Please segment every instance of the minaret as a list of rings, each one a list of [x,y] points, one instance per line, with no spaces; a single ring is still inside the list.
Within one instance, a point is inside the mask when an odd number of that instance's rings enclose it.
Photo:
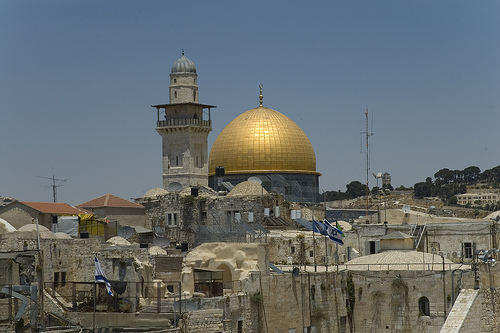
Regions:
[[[196,67],[192,61],[186,58],[183,50],[182,57],[173,64],[170,75],[169,98],[169,104],[152,105],[157,111],[157,125],[156,130],[162,137],[163,175],[163,188],[169,191],[178,191],[182,188],[193,186],[208,186],[208,135],[211,129],[210,109],[216,107],[198,103],[198,91]],[[207,109],[208,119],[203,119],[205,109]]]

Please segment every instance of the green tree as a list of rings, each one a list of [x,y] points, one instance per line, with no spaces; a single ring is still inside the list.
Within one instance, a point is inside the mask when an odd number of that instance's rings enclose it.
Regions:
[[[433,196],[434,192],[434,185],[430,182],[419,182],[414,185],[414,196],[418,198],[429,197]]]
[[[357,198],[357,197],[366,195],[366,185],[362,184],[358,181],[352,181],[350,184],[346,185],[347,190],[346,191],[350,198]]]
[[[473,184],[475,184],[479,179],[479,175],[481,172],[480,168],[476,166],[471,166],[469,167],[468,167],[463,170],[464,178],[465,182],[470,185]]]
[[[438,187],[442,185],[443,184],[447,184],[453,182],[454,178],[454,176],[453,171],[452,171],[447,168],[443,168],[434,174],[435,182],[435,183]]]

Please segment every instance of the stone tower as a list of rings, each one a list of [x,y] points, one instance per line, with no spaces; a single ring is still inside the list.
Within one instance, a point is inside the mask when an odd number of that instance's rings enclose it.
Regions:
[[[156,130],[162,138],[163,174],[163,188],[169,191],[178,191],[182,188],[193,186],[208,186],[208,135],[211,130],[210,110],[216,106],[198,103],[198,92],[196,68],[193,62],[184,56],[184,51],[182,57],[173,64],[170,75],[169,98],[169,104],[152,105],[157,111],[157,125]],[[209,119],[204,119],[205,114]]]

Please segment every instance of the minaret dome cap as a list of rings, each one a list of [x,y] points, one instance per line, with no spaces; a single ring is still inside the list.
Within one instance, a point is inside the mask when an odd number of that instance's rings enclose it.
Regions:
[[[176,61],[174,63],[171,69],[171,74],[178,73],[196,73],[196,69],[195,64],[184,55],[184,50],[182,53],[182,57]]]

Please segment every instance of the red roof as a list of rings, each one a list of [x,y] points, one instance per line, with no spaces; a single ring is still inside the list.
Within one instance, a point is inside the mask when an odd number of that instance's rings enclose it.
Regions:
[[[19,201],[23,204],[41,212],[41,213],[60,214],[67,214],[72,215],[83,214],[87,212],[69,205],[65,203],[61,203],[39,202],[35,202]]]
[[[144,209],[145,207],[141,205],[121,198],[111,194],[107,194],[91,200],[81,204],[77,205],[77,207],[82,208],[88,208],[109,207],[132,208],[139,208]]]

